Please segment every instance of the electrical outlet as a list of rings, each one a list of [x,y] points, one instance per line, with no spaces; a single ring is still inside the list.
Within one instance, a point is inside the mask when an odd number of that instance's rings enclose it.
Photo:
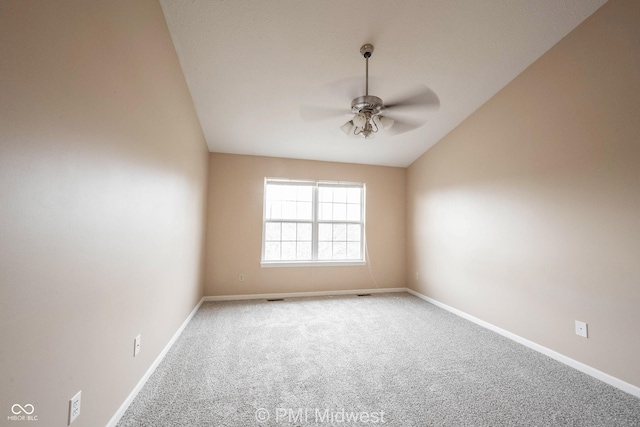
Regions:
[[[141,335],[139,334],[134,340],[134,357],[136,357],[140,351],[141,341]]]
[[[415,279],[418,280],[420,279],[420,275],[419,272],[415,272]]]
[[[69,404],[69,425],[80,415],[81,405],[81,391],[79,391],[75,396],[70,399]]]
[[[588,338],[588,334],[587,323],[585,322],[580,321],[576,320],[575,323],[575,331],[576,335],[586,338]]]
[[[245,275],[243,274],[239,274],[238,279],[240,282],[244,282],[245,280]]]

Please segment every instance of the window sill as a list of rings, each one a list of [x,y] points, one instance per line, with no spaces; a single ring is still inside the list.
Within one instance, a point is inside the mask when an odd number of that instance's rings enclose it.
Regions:
[[[289,261],[287,262],[281,262],[277,261],[273,262],[267,261],[262,261],[260,266],[264,268],[279,267],[331,267],[354,266],[363,266],[367,265],[366,261],[352,260],[354,261],[324,261],[308,262],[310,261],[294,262]]]

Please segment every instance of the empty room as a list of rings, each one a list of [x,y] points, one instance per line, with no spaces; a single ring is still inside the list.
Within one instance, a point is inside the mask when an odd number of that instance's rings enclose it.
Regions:
[[[636,0],[352,0],[323,2],[307,0],[0,0],[0,425],[61,427],[264,426],[640,426],[640,2]]]

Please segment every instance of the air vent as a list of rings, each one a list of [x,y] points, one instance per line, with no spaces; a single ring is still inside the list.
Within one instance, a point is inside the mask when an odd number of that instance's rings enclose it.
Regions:
[[[371,294],[357,294],[358,298],[359,297],[371,296]]]
[[[280,301],[284,301],[284,299],[280,298],[275,298],[273,299],[267,299],[268,302]]]

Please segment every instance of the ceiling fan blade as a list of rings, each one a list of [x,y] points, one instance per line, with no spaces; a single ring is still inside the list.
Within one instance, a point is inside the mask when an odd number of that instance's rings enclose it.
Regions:
[[[411,91],[402,96],[388,100],[385,104],[385,109],[392,109],[395,111],[403,109],[423,109],[426,111],[435,111],[439,109],[440,103],[438,96],[430,89],[423,85],[421,85],[416,87]]]
[[[334,118],[347,117],[351,114],[348,108],[344,108],[334,107],[330,107],[310,106],[304,105],[300,107],[300,114],[303,120],[308,121],[313,121],[330,119]]]
[[[334,81],[323,85],[310,93],[306,98],[306,104],[300,105],[300,114],[303,120],[308,121],[315,121],[343,117],[347,120],[349,116],[354,116],[351,112],[350,103],[352,99],[364,94],[365,84],[363,77],[350,77]]]
[[[365,86],[365,80],[364,76],[353,76],[355,77],[350,77],[331,82],[323,86],[322,90],[325,95],[330,97],[335,100],[344,100],[348,103],[354,98],[364,94]]]
[[[426,123],[425,121],[420,121],[398,120],[394,119],[394,123],[392,127],[386,132],[393,135],[397,135],[409,132],[414,130],[420,127]]]

